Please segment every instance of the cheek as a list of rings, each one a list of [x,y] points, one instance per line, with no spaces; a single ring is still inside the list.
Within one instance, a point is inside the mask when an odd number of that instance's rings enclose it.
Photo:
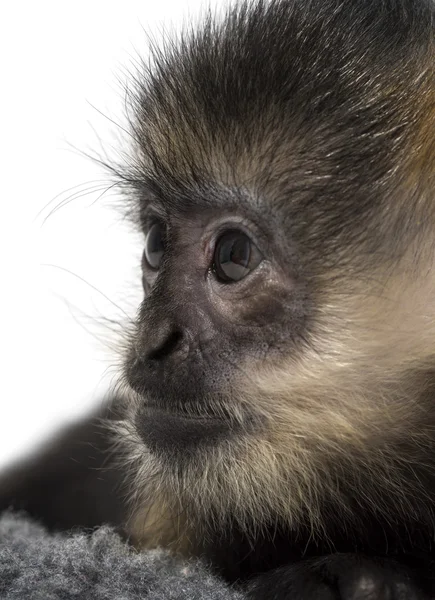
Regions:
[[[214,291],[210,299],[217,313],[222,315],[226,321],[235,325],[250,326],[254,328],[263,327],[280,327],[291,319],[291,313],[300,304],[297,291],[290,290],[277,286],[264,285],[260,283],[243,290],[237,290],[228,285],[228,289]]]
[[[250,323],[256,327],[269,326],[284,322],[286,315],[286,303],[285,298],[281,297],[279,292],[275,294],[269,291],[268,292],[260,293],[251,298],[245,303],[241,303],[237,306],[238,310],[238,315],[241,323]]]
[[[290,291],[279,289],[269,290],[265,293],[259,293],[245,302],[237,305],[235,313],[238,319],[238,323],[242,325],[249,325],[249,331],[255,344],[263,343],[276,361],[276,351],[284,359],[298,355],[302,352],[306,340],[310,339],[311,325],[313,321],[310,303],[303,293],[298,290]]]

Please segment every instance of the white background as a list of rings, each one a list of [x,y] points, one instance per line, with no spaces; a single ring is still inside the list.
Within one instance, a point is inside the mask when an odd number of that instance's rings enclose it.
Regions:
[[[119,130],[111,121],[123,124],[123,81],[137,54],[147,56],[145,29],[159,39],[163,28],[176,31],[183,23],[197,20],[203,0],[116,1],[76,0],[72,2],[28,1],[3,3],[0,21],[0,160],[1,186],[0,251],[1,284],[0,307],[1,330],[0,441],[0,467],[33,449],[34,445],[64,423],[84,413],[99,402],[116,374],[116,339],[104,319],[125,320],[124,311],[133,316],[141,296],[139,266],[141,240],[123,221],[118,199],[113,192],[100,195],[111,184],[103,170],[76,150],[101,153],[100,138],[104,148],[117,148]]]

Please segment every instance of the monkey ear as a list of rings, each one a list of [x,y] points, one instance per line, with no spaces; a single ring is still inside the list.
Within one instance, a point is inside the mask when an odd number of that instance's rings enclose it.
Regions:
[[[17,510],[23,510],[51,529],[65,530],[75,527],[91,528],[106,523],[118,526],[125,522],[127,513],[122,501],[119,487],[122,479],[110,458],[111,439],[101,423],[102,417],[107,417],[106,410],[88,417],[62,431],[57,437],[46,444],[34,455],[11,466],[0,475],[0,512],[10,508]]]

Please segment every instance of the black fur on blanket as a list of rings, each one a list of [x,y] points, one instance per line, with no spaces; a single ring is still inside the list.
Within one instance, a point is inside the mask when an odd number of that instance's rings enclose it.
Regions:
[[[89,533],[49,533],[41,526],[22,515],[17,515],[7,512],[0,519],[0,600],[179,600],[242,600],[244,596],[231,588],[208,571],[206,566],[199,561],[181,561],[160,550],[138,553],[128,547],[114,531],[107,527],[100,527]]]

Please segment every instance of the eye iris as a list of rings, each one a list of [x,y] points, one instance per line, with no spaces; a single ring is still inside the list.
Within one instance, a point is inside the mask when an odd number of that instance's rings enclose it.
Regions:
[[[160,223],[154,223],[149,230],[146,237],[144,255],[145,253],[145,258],[149,266],[153,269],[158,269],[162,259],[164,251],[164,246],[163,229]]]
[[[245,234],[239,231],[226,232],[221,236],[216,245],[214,263],[214,269],[217,277],[220,281],[228,283],[241,280],[245,277],[262,261],[258,251],[255,246]]]
[[[221,268],[228,277],[232,279],[239,279],[248,271],[248,267],[250,254],[250,244],[248,238],[238,237],[232,236],[232,238],[224,240],[222,242],[219,246],[219,264]]]

